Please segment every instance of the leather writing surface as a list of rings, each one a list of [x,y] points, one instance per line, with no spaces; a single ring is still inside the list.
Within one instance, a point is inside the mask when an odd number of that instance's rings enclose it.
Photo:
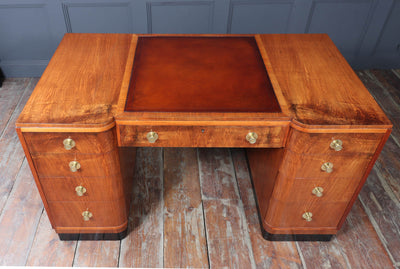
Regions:
[[[280,108],[254,37],[139,37],[136,51],[125,111],[170,112],[281,112]]]

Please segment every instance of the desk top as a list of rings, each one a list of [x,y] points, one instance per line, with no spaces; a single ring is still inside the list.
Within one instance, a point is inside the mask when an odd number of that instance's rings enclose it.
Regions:
[[[273,35],[252,35],[240,36],[240,40],[256,39],[258,48],[265,64],[268,76],[260,75],[265,87],[268,83],[265,77],[269,77],[282,112],[277,114],[262,111],[265,107],[265,96],[270,93],[262,92],[256,111],[240,112],[239,117],[222,115],[217,121],[235,121],[254,117],[258,120],[278,118],[289,121],[304,128],[330,128],[347,129],[351,128],[376,129],[390,128],[391,124],[381,109],[345,60],[328,36],[323,34],[275,34]],[[115,119],[119,117],[118,101],[121,89],[126,87],[126,67],[132,63],[139,35],[125,34],[66,34],[60,44],[19,118],[16,125],[24,131],[95,131],[104,130],[115,125]],[[152,120],[159,118],[168,119],[168,112],[159,112]],[[195,113],[184,115],[194,121],[202,117]],[[132,114],[135,120],[139,120],[143,114]],[[224,42],[229,39],[226,34],[212,37],[223,37]],[[228,111],[227,103],[221,103],[221,107]],[[245,55],[242,60],[253,61]],[[235,83],[240,83],[240,77],[234,79]],[[254,76],[253,69],[249,75]]]

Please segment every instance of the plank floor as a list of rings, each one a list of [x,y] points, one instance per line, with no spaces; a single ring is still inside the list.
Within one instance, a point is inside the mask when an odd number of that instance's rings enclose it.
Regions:
[[[244,150],[238,149],[147,148],[138,149],[132,208],[129,223],[129,235],[122,241],[59,241],[49,222],[15,131],[15,121],[37,82],[37,78],[24,78],[6,79],[0,90],[0,265],[35,266],[168,267],[225,268],[400,268],[400,70],[366,70],[356,72],[394,124],[393,131],[345,223],[341,231],[329,242],[270,242],[262,239],[255,201]]]

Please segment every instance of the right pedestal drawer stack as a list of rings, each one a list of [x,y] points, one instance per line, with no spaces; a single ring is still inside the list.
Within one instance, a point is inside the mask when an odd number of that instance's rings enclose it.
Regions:
[[[272,235],[282,235],[286,234],[297,235],[307,234],[324,235],[331,235],[336,233],[340,228],[369,172],[375,160],[374,156],[378,149],[380,144],[386,137],[384,133],[309,133],[291,129],[286,147],[281,149],[251,149],[247,151],[253,181],[259,203],[260,215],[265,234],[270,239],[274,239]]]

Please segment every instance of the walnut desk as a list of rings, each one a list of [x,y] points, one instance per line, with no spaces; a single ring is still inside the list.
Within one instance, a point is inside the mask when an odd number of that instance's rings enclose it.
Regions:
[[[114,34],[66,34],[17,121],[17,131],[52,226],[63,240],[71,237],[89,238],[94,234],[100,234],[107,238],[122,238],[126,233],[130,203],[136,147],[242,147],[246,149],[265,239],[327,240],[340,229],[391,131],[391,123],[326,34],[265,35],[154,35]]]

